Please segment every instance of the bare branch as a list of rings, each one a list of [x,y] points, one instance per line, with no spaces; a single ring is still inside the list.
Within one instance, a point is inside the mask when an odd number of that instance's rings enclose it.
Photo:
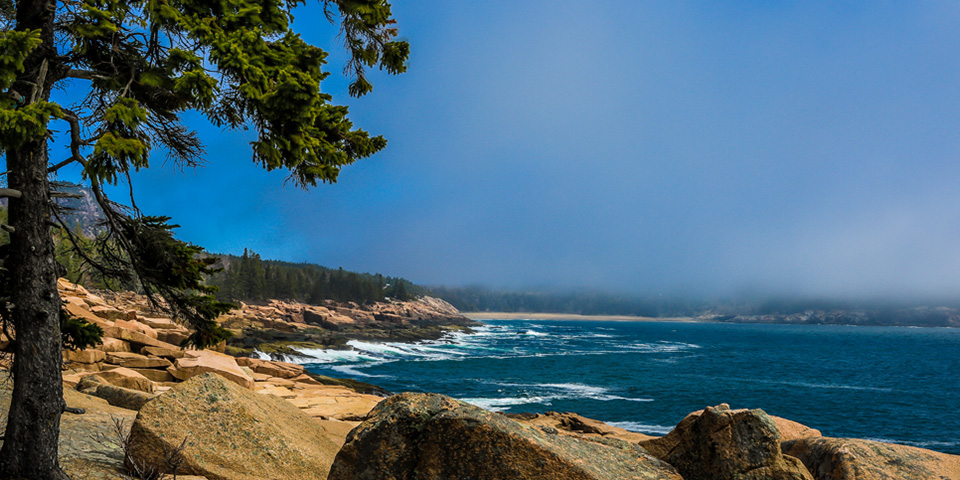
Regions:
[[[131,203],[131,207],[137,216],[143,216],[141,211],[136,204],[134,196],[134,190],[131,176],[128,170],[124,172],[126,177],[127,182],[129,189],[129,196]]]
[[[70,78],[74,78],[88,80],[106,80],[110,77],[99,75],[92,71],[80,69],[71,68],[65,73],[66,77]]]
[[[22,192],[18,190],[6,188],[0,188],[0,197],[7,197],[22,198]]]
[[[76,161],[76,160],[73,156],[62,161],[55,165],[50,166],[47,170],[47,173],[52,173],[57,171],[61,168],[67,165]]]
[[[85,164],[82,156],[80,153],[80,146],[84,144],[81,136],[79,115],[69,110],[63,109],[65,115],[62,117],[69,122],[71,131],[71,139],[70,143],[71,155],[70,161],[77,161]],[[62,162],[55,168],[59,168],[67,163]]]

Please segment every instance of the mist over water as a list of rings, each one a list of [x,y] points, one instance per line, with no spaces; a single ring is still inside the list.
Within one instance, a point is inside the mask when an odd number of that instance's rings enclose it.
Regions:
[[[354,125],[390,140],[385,151],[345,168],[337,184],[306,191],[283,187],[283,172],[264,173],[250,158],[251,131],[224,131],[189,112],[185,118],[205,142],[209,165],[186,174],[174,168],[153,168],[134,173],[139,207],[147,214],[173,216],[182,238],[212,251],[239,254],[247,247],[269,258],[405,277],[419,284],[460,286],[475,283],[508,288],[584,288],[649,295],[736,296],[742,291],[791,296],[875,298],[891,295],[960,297],[960,161],[960,8],[949,2],[666,2],[623,0],[454,3],[422,0],[392,5],[401,35],[411,41],[409,72],[397,77],[370,71],[376,91],[357,100],[347,96],[347,79],[338,74],[347,57],[318,3],[300,8],[294,26],[330,53],[323,91],[349,106]],[[66,180],[78,179],[79,170],[68,167],[61,172]],[[117,185],[116,198],[126,197],[126,185]]]
[[[956,454],[960,452],[957,434],[960,430],[960,378],[953,374],[960,369],[960,330],[944,328],[758,325],[649,322],[515,321],[489,321],[474,334],[455,334],[441,341],[412,344],[349,342],[355,351],[311,351],[317,358],[306,365],[311,371],[331,376],[353,378],[393,390],[443,393],[494,411],[511,412],[571,411],[621,427],[654,435],[664,435],[689,412],[725,402],[736,408],[758,408],[821,430],[825,436],[865,438],[911,445]]]

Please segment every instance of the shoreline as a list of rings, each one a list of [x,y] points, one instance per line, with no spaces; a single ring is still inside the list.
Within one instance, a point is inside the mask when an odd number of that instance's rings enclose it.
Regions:
[[[653,317],[618,315],[589,315],[554,313],[501,312],[461,312],[462,315],[472,320],[556,320],[583,321],[605,321],[628,322],[655,322],[706,323],[712,320],[702,317]]]

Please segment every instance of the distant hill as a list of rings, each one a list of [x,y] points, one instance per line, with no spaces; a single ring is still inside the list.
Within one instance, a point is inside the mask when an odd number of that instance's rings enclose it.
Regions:
[[[92,191],[88,187],[68,182],[55,182],[53,186],[56,192],[63,195],[54,199],[60,210],[59,214],[70,229],[80,229],[86,237],[93,237],[103,229],[101,224],[105,219],[102,209],[97,203]]]
[[[70,229],[80,228],[86,236],[93,237],[101,229],[100,224],[105,218],[100,207],[97,203],[91,190],[85,186],[69,182],[53,182],[51,186],[56,193],[54,201],[58,208],[56,212],[65,222]],[[8,207],[9,198],[3,197],[0,201],[0,208],[4,209]]]
[[[601,292],[560,292],[503,290],[474,287],[429,287],[432,293],[464,312],[544,313],[588,315],[612,315],[654,317],[690,317],[709,321],[735,323],[824,324],[849,325],[951,327],[960,327],[960,311],[955,302],[891,301],[849,301],[803,298],[764,298],[712,300],[672,298],[636,295],[613,294]]]

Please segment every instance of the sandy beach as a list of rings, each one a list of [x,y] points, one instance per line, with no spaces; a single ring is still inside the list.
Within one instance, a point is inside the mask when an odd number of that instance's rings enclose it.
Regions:
[[[616,315],[584,315],[574,314],[552,313],[496,312],[461,312],[462,315],[474,320],[564,320],[587,321],[614,321],[637,322],[699,322],[710,321],[706,318],[688,317],[651,317]]]

